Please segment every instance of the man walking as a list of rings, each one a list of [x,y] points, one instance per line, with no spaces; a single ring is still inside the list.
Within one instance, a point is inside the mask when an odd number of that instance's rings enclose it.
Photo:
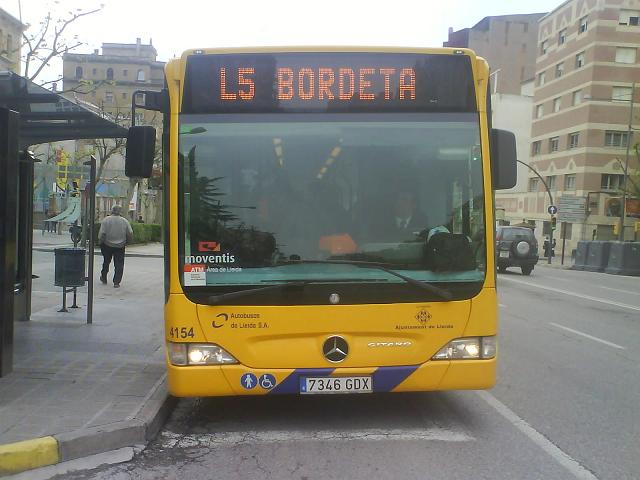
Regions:
[[[131,226],[125,218],[121,216],[121,205],[114,205],[111,214],[102,221],[99,232],[99,240],[103,257],[103,264],[100,279],[103,284],[107,284],[107,276],[112,257],[113,258],[115,271],[113,279],[114,287],[119,288],[123,274],[125,255],[125,246],[133,237],[133,231]]]

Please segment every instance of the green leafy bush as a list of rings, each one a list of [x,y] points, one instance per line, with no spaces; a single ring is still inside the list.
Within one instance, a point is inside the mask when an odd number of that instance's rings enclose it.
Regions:
[[[133,239],[132,243],[138,243],[161,242],[161,225],[157,224],[132,223],[133,234]]]
[[[162,232],[161,224],[153,224],[131,223],[133,231],[133,239],[131,244],[137,244],[155,242],[161,242]],[[100,223],[95,223],[95,232],[96,244],[99,243],[98,235],[100,227]]]

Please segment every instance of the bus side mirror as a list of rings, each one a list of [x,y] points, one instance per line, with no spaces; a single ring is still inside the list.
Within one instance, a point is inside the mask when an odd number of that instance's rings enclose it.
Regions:
[[[517,157],[515,136],[512,132],[496,129],[491,129],[491,166],[493,190],[508,189],[514,187],[517,181],[517,168],[516,161]]]
[[[151,126],[134,126],[129,128],[127,139],[125,163],[125,175],[128,177],[149,178],[151,177],[155,151],[156,129]]]

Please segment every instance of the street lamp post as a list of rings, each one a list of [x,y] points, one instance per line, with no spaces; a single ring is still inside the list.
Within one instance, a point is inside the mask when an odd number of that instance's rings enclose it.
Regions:
[[[495,69],[489,76],[490,80],[491,78],[491,77],[495,75],[495,77],[493,87],[493,94],[496,94],[497,92],[498,83],[499,75],[498,75],[501,71],[501,69]]]
[[[542,182],[546,190],[549,197],[550,205],[554,205],[552,195],[547,183],[537,170],[530,165],[522,161],[516,160],[517,162],[522,164],[529,168]],[[551,265],[551,260],[553,249],[553,219],[554,215],[550,213],[550,229],[548,253],[548,259],[547,263]]]
[[[635,85],[633,81],[629,101],[630,102],[628,127],[627,134],[627,140],[623,181],[622,198],[621,217],[619,221],[618,240],[620,241],[624,241],[624,228],[626,213],[626,196],[628,184],[628,173],[630,148],[633,132],[632,128]]]

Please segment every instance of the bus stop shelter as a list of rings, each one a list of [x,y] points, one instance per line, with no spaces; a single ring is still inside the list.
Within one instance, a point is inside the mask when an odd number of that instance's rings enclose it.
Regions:
[[[13,359],[13,321],[28,321],[31,315],[32,273],[34,159],[27,149],[34,145],[65,140],[127,137],[127,129],[114,123],[108,115],[91,105],[48,90],[12,72],[0,72],[0,184],[0,377],[12,371]]]

